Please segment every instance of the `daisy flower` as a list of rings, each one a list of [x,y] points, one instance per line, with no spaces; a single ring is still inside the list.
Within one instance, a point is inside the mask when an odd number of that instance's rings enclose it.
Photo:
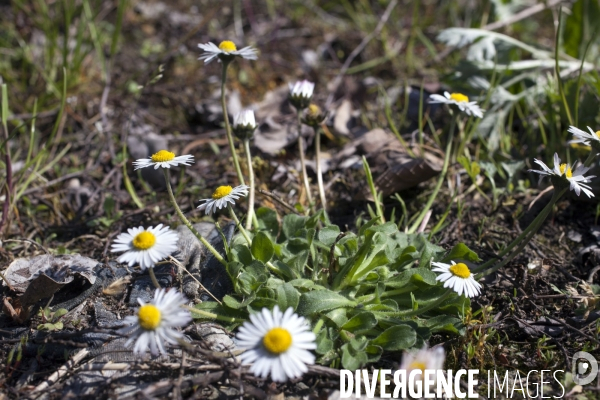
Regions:
[[[540,174],[540,180],[545,176],[559,176],[559,177],[563,174],[564,170],[562,172],[561,169],[560,159],[555,152],[553,162],[554,160],[554,167],[555,168],[551,169],[542,161],[534,158],[534,163],[535,163],[541,166],[542,170],[530,170],[528,171]]]
[[[253,110],[243,110],[235,115],[233,123],[233,131],[236,136],[242,140],[251,138],[257,126],[255,120],[255,116]]]
[[[194,156],[191,155],[175,156],[175,154],[166,150],[160,150],[147,159],[140,159],[133,162],[134,170],[151,166],[154,166],[154,169],[163,168],[170,168],[171,166],[186,165],[192,165]]]
[[[569,182],[570,186],[570,190],[574,191],[578,197],[582,191],[590,198],[594,196],[590,186],[586,184],[592,181],[590,179],[596,176],[589,176],[585,177],[584,174],[589,171],[590,168],[580,164],[578,164],[573,172],[572,168],[566,163],[565,173],[565,177]]]
[[[444,92],[444,96],[439,95],[435,94],[430,95],[429,99],[429,103],[441,103],[449,105],[453,105],[457,106],[460,110],[470,116],[475,116],[483,119],[483,112],[485,111],[478,106],[476,101],[469,101],[469,99],[466,95],[459,93],[452,93]]]
[[[294,84],[289,83],[290,94],[289,95],[290,101],[294,106],[296,108],[300,110],[305,108],[308,106],[313,95],[315,84],[306,80],[302,80],[304,81],[299,81]]]
[[[177,341],[183,337],[182,333],[173,328],[182,327],[188,324],[192,319],[190,313],[181,307],[188,301],[181,293],[174,289],[169,290],[167,293],[165,289],[156,289],[153,301],[147,304],[138,298],[138,301],[141,307],[137,310],[135,315],[129,316],[124,319],[125,323],[131,325],[120,330],[117,332],[130,336],[124,346],[128,346],[135,340],[133,352],[138,355],[144,356],[148,348],[152,355],[166,354],[164,343],[177,344]]]
[[[290,307],[283,314],[276,305],[271,313],[266,307],[259,313],[250,315],[250,322],[245,322],[236,335],[240,347],[249,349],[240,355],[243,364],[252,364],[250,370],[257,376],[264,378],[270,375],[273,381],[282,382],[290,379],[299,377],[308,370],[306,365],[314,363],[315,357],[309,350],[316,349],[316,337],[303,317],[299,317]]]
[[[451,261],[452,264],[447,264],[439,262],[432,262],[434,272],[441,272],[441,275],[437,276],[436,280],[443,282],[446,288],[450,287],[460,295],[463,294],[468,297],[474,297],[480,294],[481,285],[474,279],[473,275],[467,265],[463,263],[457,263]]]
[[[445,353],[444,348],[440,346],[433,349],[428,349],[427,345],[418,351],[404,352],[399,370],[406,370],[406,378],[407,380],[411,372],[417,370],[421,371],[421,375],[415,375],[415,385],[418,378],[423,382],[425,370],[442,370],[444,365],[445,357]]]
[[[248,46],[238,50],[235,44],[231,41],[222,41],[218,46],[211,42],[204,44],[198,44],[198,47],[206,52],[200,56],[198,60],[204,60],[206,65],[216,58],[220,60],[229,61],[236,57],[241,57],[245,59],[252,60],[258,59],[257,50],[250,46]]]
[[[600,146],[600,131],[595,132],[588,126],[589,133],[579,129],[574,126],[569,126],[568,132],[572,133],[574,137],[574,140],[572,140],[568,143],[581,143],[588,146],[592,146],[594,143],[596,146]]]
[[[323,122],[325,118],[325,114],[324,114],[319,106],[315,104],[310,103],[304,112],[303,118],[303,122],[308,125],[313,127],[317,127]]]
[[[570,190],[574,191],[578,197],[582,191],[589,197],[595,197],[589,185],[586,185],[596,176],[584,176],[584,174],[590,170],[582,164],[570,166],[568,163],[562,163],[556,152],[554,155],[554,168],[551,169],[543,162],[534,158],[534,162],[541,166],[542,170],[530,170],[528,171],[540,174],[540,180],[545,176],[563,178],[567,180],[570,186]]]
[[[240,185],[234,188],[230,186],[221,186],[216,189],[210,199],[201,199],[201,201],[206,202],[197,208],[201,210],[206,210],[206,215],[209,215],[218,209],[221,209],[231,203],[231,205],[235,205],[235,200],[248,195],[249,186],[245,185]]]
[[[155,263],[167,257],[177,250],[177,244],[179,237],[176,232],[172,231],[167,227],[160,224],[154,228],[152,227],[145,229],[141,226],[137,228],[130,228],[127,233],[122,233],[117,236],[111,248],[111,252],[126,252],[117,258],[120,263],[126,263],[130,266],[138,264],[142,270],[153,267]]]

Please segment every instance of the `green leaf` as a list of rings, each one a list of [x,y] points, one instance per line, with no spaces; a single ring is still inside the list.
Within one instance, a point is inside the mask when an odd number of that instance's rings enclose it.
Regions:
[[[256,295],[257,294],[253,293],[249,296],[248,296],[242,301],[241,302],[233,296],[229,295],[224,296],[223,300],[223,304],[230,308],[235,309],[240,309],[244,308],[248,305],[256,298]]]
[[[395,276],[389,279],[385,282],[388,287],[399,289],[411,284],[419,285],[421,283],[431,286],[437,285],[436,274],[430,270],[425,268],[412,268],[402,272]]]
[[[282,229],[284,234],[286,238],[293,238],[298,230],[306,227],[306,223],[307,217],[301,216],[294,214],[287,214],[283,219]]]
[[[455,259],[466,260],[472,262],[477,262],[481,261],[477,254],[471,250],[463,243],[459,243],[453,247],[448,255],[443,259],[446,261],[457,260]]]
[[[367,312],[361,312],[353,317],[345,323],[341,328],[356,334],[362,331],[366,331],[372,328],[377,325],[377,319],[373,313]]]
[[[343,308],[338,308],[328,312],[324,315],[328,318],[339,328],[345,324],[348,320],[347,313],[345,309]]]
[[[296,289],[289,283],[285,283],[277,288],[277,301],[279,308],[283,311],[290,307],[295,310],[298,306],[300,295]]]
[[[318,240],[324,244],[328,246],[330,246],[333,244],[340,233],[340,231],[339,227],[335,225],[325,227],[319,231],[318,236]]]
[[[357,350],[349,343],[345,343],[341,348],[342,352],[342,356],[341,361],[344,369],[348,369],[353,371],[358,369],[367,363],[369,358],[366,352],[362,350]]]
[[[251,251],[254,258],[265,263],[269,262],[273,256],[274,252],[274,248],[270,238],[264,232],[259,232],[253,237]]]
[[[334,342],[327,337],[327,330],[323,329],[318,334],[316,339],[317,347],[315,351],[318,354],[323,355],[333,350],[334,344]]]
[[[52,317],[53,321],[55,321],[59,319],[61,317],[68,313],[68,310],[63,308],[60,308],[54,312]]]
[[[428,327],[433,332],[445,331],[445,332],[457,334],[461,334],[466,330],[461,320],[455,317],[448,315],[440,315],[428,319],[423,321],[421,325]]]
[[[432,258],[437,259],[436,255],[444,252],[444,249],[439,246],[430,243],[427,239],[423,234],[420,234],[415,237],[414,246],[421,252],[421,256],[419,262],[419,267],[429,268]]]
[[[405,324],[400,326],[393,326],[387,329],[371,342],[371,344],[381,346],[384,350],[393,351],[404,350],[413,346],[417,339],[415,330]]]
[[[379,346],[373,345],[369,345],[365,348],[365,352],[368,358],[368,363],[373,363],[379,361],[380,358],[383,352],[383,349]]]
[[[317,291],[313,291],[302,294],[298,308],[298,312],[302,315],[311,315],[315,313],[326,311],[342,307],[356,307],[357,303],[346,298],[335,292],[328,290],[319,290]]]
[[[276,211],[272,209],[265,207],[260,207],[254,212],[258,220],[258,230],[267,234],[273,239],[277,238],[279,231],[279,224]]]
[[[600,19],[600,8],[597,1],[577,0],[571,7],[564,25],[564,29],[562,34],[564,51],[569,55],[576,58],[582,58],[587,42],[591,39],[596,39],[592,35],[597,24],[598,19]]]
[[[248,313],[244,310],[233,309],[213,301],[206,301],[195,305],[194,308],[208,312],[217,315],[222,318],[228,318],[240,320],[248,320]],[[241,323],[231,322],[227,323],[221,318],[218,323],[228,330],[232,330]],[[215,319],[202,316],[196,313],[192,313],[192,317],[196,320],[203,320],[214,321]]]
[[[252,254],[246,243],[235,243],[232,249],[234,256],[241,264],[246,265],[250,264],[253,260]]]
[[[287,264],[279,260],[277,260],[273,262],[274,265],[278,270],[284,278],[293,280],[297,278],[300,278],[300,274],[295,270],[294,270]]]
[[[289,283],[293,286],[298,289],[310,289],[314,288],[315,284],[312,280],[308,279],[295,279],[288,282]]]

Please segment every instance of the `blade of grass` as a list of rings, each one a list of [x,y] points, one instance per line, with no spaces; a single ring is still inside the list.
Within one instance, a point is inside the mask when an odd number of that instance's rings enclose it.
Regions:
[[[555,71],[558,87],[559,93],[568,119],[570,124],[573,125],[573,119],[571,113],[570,108],[567,102],[562,83],[560,72],[559,59],[559,55],[560,35],[562,24],[562,5],[559,9],[558,24],[556,32],[555,41]],[[582,69],[584,62],[582,62]]]

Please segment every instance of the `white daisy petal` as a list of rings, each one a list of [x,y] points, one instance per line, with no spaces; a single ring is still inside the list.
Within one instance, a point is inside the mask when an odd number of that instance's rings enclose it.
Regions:
[[[443,288],[450,288],[455,291],[459,295],[464,295],[467,297],[474,297],[479,294],[479,288],[482,286],[475,280],[473,275],[465,263],[456,263],[451,260],[451,264],[447,264],[439,262],[432,262],[432,271],[442,273],[435,278],[440,282],[444,282]]]
[[[236,335],[239,346],[248,350],[240,355],[241,363],[246,364],[252,363],[250,370],[257,376],[265,378],[269,376],[273,381],[280,382],[299,377],[307,370],[306,364],[314,364],[315,356],[307,350],[316,348],[316,337],[309,327],[305,319],[294,314],[290,307],[282,313],[277,305],[272,311],[264,308],[258,313],[250,315],[250,322],[245,322]],[[250,349],[247,345],[251,345]]]
[[[315,83],[305,80],[293,83],[295,84],[289,83],[289,99],[292,104],[296,109],[301,110],[305,109],[309,104],[314,92]]]
[[[429,103],[434,104],[445,104],[449,106],[453,106],[457,107],[460,111],[465,113],[470,116],[474,116],[479,118],[483,118],[483,114],[484,110],[480,108],[476,101],[469,101],[468,97],[460,93],[452,93],[444,92],[444,96],[437,94],[431,94],[428,99]]]
[[[119,256],[117,260],[121,263],[126,263],[130,266],[138,264],[142,270],[153,267],[155,263],[167,257],[177,250],[178,235],[167,227],[163,227],[161,224],[154,228],[152,226],[145,230],[143,227],[128,229],[128,233],[121,233],[114,241],[111,247],[111,252],[126,252]]]
[[[399,370],[405,370],[407,378],[412,370],[420,370],[424,373],[425,370],[443,370],[444,366],[445,356],[444,348],[440,346],[429,350],[426,346],[417,351],[404,352]],[[423,373],[421,376],[421,385],[424,385]],[[434,391],[435,384],[429,388],[429,391]]]
[[[219,46],[211,42],[204,44],[198,44],[198,47],[205,52],[197,59],[204,61],[206,65],[215,59],[223,57],[227,58],[228,56],[239,57],[250,60],[254,60],[258,59],[258,54],[256,49],[250,46],[247,46],[239,50],[237,48],[233,42],[229,41],[222,41]]]
[[[570,190],[574,191],[579,196],[582,190],[588,197],[594,197],[594,194],[590,191],[591,187],[585,184],[590,182],[596,176],[584,176],[590,169],[581,164],[576,163],[572,166],[566,163],[561,165],[557,152],[554,155],[554,167],[551,169],[541,161],[534,159],[534,162],[541,166],[543,170],[529,170],[529,172],[539,173],[542,176],[555,176],[568,181]],[[571,127],[569,131],[572,132],[577,128]],[[586,135],[588,134],[582,131],[581,132]]]
[[[233,205],[235,205],[235,200],[248,195],[250,187],[245,185],[240,185],[234,188],[230,186],[221,186],[216,189],[211,198],[207,199],[201,199],[200,201],[204,203],[199,206],[198,209],[206,211],[206,215],[211,215],[215,210],[224,208],[229,202]]]
[[[138,301],[142,306],[136,310],[136,315],[126,317],[123,322],[134,325],[122,328],[117,332],[130,336],[125,345],[128,346],[135,340],[133,351],[136,355],[144,356],[148,350],[154,356],[161,354],[166,354],[165,343],[176,344],[178,339],[183,337],[182,333],[174,329],[187,325],[192,319],[189,312],[180,307],[187,303],[187,299],[180,293],[173,289],[168,292],[164,289],[157,289],[153,299],[150,303],[146,304],[138,298]]]
[[[590,146],[594,143],[599,146],[600,142],[600,131],[596,132],[590,127],[588,126],[589,133],[588,133],[573,126],[569,126],[568,132],[573,134],[574,139],[568,143],[581,143],[585,145]]]
[[[134,170],[151,166],[154,166],[154,169],[163,168],[170,168],[170,166],[186,165],[190,166],[193,161],[194,156],[191,155],[175,156],[175,154],[166,150],[160,150],[147,159],[139,159],[133,162]]]

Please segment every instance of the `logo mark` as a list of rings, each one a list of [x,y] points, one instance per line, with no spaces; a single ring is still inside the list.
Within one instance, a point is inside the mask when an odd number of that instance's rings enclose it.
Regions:
[[[573,379],[575,383],[582,386],[590,383],[597,377],[598,373],[598,363],[596,359],[590,354],[581,350],[573,355],[572,369]]]

